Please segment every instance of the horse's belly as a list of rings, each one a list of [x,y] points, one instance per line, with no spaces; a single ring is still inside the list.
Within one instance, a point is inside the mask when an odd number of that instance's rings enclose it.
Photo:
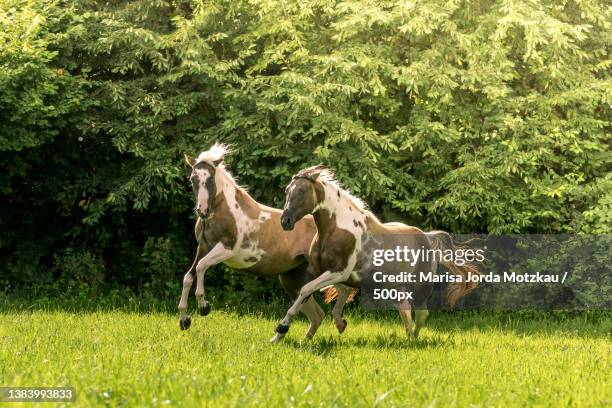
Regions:
[[[235,269],[239,269],[262,276],[269,275],[274,275],[285,272],[299,265],[301,262],[284,254],[268,254],[261,250],[242,249],[234,256],[223,263]]]
[[[238,258],[234,257],[225,261],[224,263],[230,267],[236,269],[246,269],[251,267],[257,263],[257,261],[247,261],[246,258]]]
[[[273,257],[265,255],[256,263],[248,268],[249,272],[262,276],[275,275],[286,272],[300,265],[303,261],[285,256],[280,257],[278,256]]]

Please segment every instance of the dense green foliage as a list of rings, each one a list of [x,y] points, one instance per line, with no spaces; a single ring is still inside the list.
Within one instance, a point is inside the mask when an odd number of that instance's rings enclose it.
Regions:
[[[103,282],[173,295],[193,250],[191,200],[182,153],[196,154],[218,140],[234,145],[229,166],[257,199],[274,206],[283,202],[283,188],[293,173],[305,165],[323,163],[335,169],[340,180],[387,220],[402,220],[423,228],[440,228],[455,232],[610,233],[612,224],[611,125],[612,83],[610,54],[612,10],[605,1],[374,1],[297,1],[251,0],[172,1],[0,0],[0,252],[3,265],[0,284],[18,286],[52,281],[95,289]]]
[[[305,320],[296,322],[284,343],[272,346],[267,343],[279,316],[218,311],[204,318],[197,318],[189,331],[178,334],[175,313],[131,313],[113,308],[92,313],[36,310],[28,313],[6,310],[0,312],[0,361],[0,382],[5,386],[71,386],[76,391],[76,406],[146,407],[169,406],[239,407],[250,406],[275,407],[466,407],[470,406],[503,407],[583,407],[606,406],[612,397],[609,374],[610,362],[610,318],[594,321],[580,317],[564,320],[469,314],[434,315],[419,340],[411,342],[405,339],[399,316],[378,315],[374,318],[350,314],[348,329],[340,336],[328,317],[312,342],[300,345],[299,340],[307,328]]]

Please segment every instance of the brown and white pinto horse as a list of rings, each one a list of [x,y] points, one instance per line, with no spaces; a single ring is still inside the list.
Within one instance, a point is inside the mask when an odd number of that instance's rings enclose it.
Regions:
[[[292,230],[301,220],[313,213],[318,232],[310,248],[310,257],[316,278],[304,285],[295,301],[277,327],[273,342],[279,341],[287,332],[292,319],[302,308],[303,304],[312,298],[312,294],[333,285],[337,293],[337,300],[332,312],[338,328],[341,332],[347,324],[340,317],[351,288],[360,287],[366,272],[371,268],[372,244],[381,237],[390,248],[400,243],[409,247],[426,249],[450,247],[455,245],[444,232],[425,233],[417,228],[398,223],[382,224],[365,206],[361,201],[342,188],[335,180],[332,171],[316,166],[301,171],[294,176],[286,191],[286,199],[281,221],[284,230]],[[427,300],[433,290],[433,284],[429,282],[412,283],[413,301],[404,301],[396,306],[402,317],[409,337],[416,337],[428,317]],[[389,268],[402,267],[401,271],[436,271],[437,260],[425,261],[420,259],[413,265],[384,266],[386,274],[401,272]],[[473,283],[454,282],[449,286],[448,299],[451,306],[477,286]],[[468,272],[479,273],[472,265],[466,264],[461,266],[441,261],[452,273],[467,276]],[[415,312],[416,329],[412,322],[412,308]]]
[[[292,299],[296,298],[300,288],[314,277],[307,269],[309,248],[316,231],[312,217],[306,217],[297,223],[294,230],[287,232],[282,229],[280,223],[281,211],[258,203],[243,188],[238,185],[223,163],[223,158],[228,152],[228,147],[216,143],[210,150],[202,152],[196,159],[185,155],[185,160],[192,168],[190,178],[196,199],[195,211],[198,216],[195,227],[195,234],[198,244],[195,260],[183,278],[183,289],[178,307],[180,314],[180,327],[183,331],[191,326],[191,320],[187,312],[189,292],[195,276],[197,281],[195,294],[200,315],[206,316],[210,311],[210,304],[205,300],[204,277],[208,268],[219,263],[260,276],[278,276],[282,285]],[[310,324],[307,337],[314,335],[324,316],[324,311],[311,297],[300,310],[308,317]]]

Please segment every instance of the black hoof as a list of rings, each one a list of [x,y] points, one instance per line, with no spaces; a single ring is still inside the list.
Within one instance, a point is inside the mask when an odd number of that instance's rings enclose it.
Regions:
[[[338,326],[337,326],[339,333],[343,333],[345,330],[348,324],[346,321],[347,320],[342,319],[342,324]]]
[[[180,328],[181,330],[185,330],[189,329],[190,325],[191,325],[191,321],[190,317],[188,317],[184,320],[181,319],[179,322]]]
[[[287,333],[289,329],[289,325],[278,324],[277,329],[276,327],[276,332],[280,334],[285,334]]]
[[[201,316],[205,316],[209,314],[211,310],[211,307],[209,303],[207,301],[204,306],[199,307],[199,313]]]

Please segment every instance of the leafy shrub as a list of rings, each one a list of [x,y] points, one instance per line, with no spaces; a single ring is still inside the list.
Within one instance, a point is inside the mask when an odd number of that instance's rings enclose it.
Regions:
[[[161,237],[159,238],[149,238],[145,243],[141,257],[144,266],[142,280],[142,286],[145,291],[149,291],[167,298],[176,297],[180,292],[182,286],[180,280],[176,279],[177,272],[186,270],[188,266],[184,263],[187,256],[185,247],[176,245],[170,237]]]
[[[54,257],[54,263],[52,271],[58,277],[59,285],[69,291],[82,291],[94,293],[100,289],[104,282],[105,278],[105,267],[103,262],[98,256],[87,250],[78,252],[71,248],[69,248],[61,254]]]

